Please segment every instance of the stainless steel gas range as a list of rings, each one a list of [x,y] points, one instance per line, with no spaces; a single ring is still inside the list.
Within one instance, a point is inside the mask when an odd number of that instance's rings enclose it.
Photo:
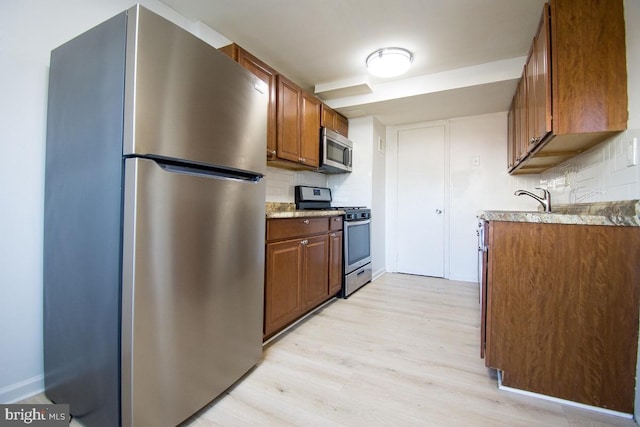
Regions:
[[[344,253],[343,272],[344,276],[341,297],[346,298],[361,287],[370,282],[372,278],[370,233],[371,209],[364,207],[339,207],[331,206],[331,189],[321,187],[295,186],[295,202],[297,210],[337,210],[344,211]]]

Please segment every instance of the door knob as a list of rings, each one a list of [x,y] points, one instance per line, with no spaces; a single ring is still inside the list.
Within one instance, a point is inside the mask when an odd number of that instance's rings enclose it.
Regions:
[[[442,214],[442,210],[441,209],[437,209],[435,210],[436,214]]]

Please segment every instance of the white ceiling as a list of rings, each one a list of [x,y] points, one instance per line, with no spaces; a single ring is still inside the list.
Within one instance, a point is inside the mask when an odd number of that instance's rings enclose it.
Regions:
[[[315,85],[347,80],[368,78],[374,93],[359,95],[324,97],[326,103],[349,117],[375,115],[385,125],[459,117],[507,110],[539,20],[545,0],[369,0],[161,0],[166,4],[193,21],[201,21],[230,40],[235,42],[304,88],[313,92]],[[410,71],[399,79],[392,80],[369,77],[364,62],[368,54],[379,48],[402,46],[413,52],[414,62]]]

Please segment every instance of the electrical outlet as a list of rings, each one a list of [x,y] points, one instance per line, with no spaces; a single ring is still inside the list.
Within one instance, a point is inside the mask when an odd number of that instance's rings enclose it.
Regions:
[[[472,166],[480,166],[480,156],[473,156],[471,159]]]

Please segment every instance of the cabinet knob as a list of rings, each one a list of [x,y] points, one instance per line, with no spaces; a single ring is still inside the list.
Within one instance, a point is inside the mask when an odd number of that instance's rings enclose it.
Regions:
[[[330,237],[332,237],[332,238],[336,236],[336,233],[332,233],[331,232]]]
[[[308,240],[303,240],[299,243],[302,245],[306,245],[308,244]]]
[[[303,220],[304,225],[305,224],[309,224],[309,220],[308,219],[304,219],[306,220]]]
[[[276,150],[267,150],[267,152],[268,156],[272,156],[272,157],[276,155]]]

